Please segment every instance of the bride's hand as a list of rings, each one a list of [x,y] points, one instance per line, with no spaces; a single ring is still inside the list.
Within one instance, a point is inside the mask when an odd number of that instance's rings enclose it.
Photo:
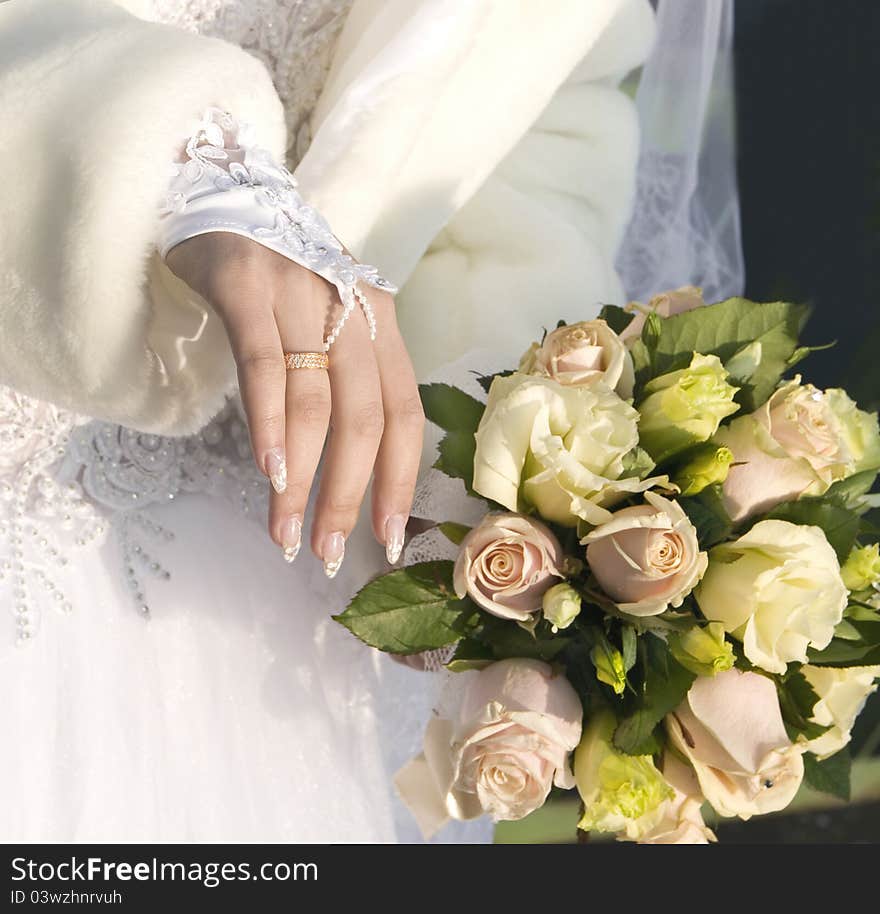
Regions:
[[[392,296],[371,288],[363,289],[374,307],[378,332],[373,343],[362,310],[354,311],[330,351],[330,369],[285,370],[284,352],[322,351],[328,307],[338,314],[339,300],[335,289],[326,281],[282,256],[246,238],[228,233],[210,233],[191,238],[172,249],[165,259],[171,270],[210,303],[224,322],[237,365],[240,388],[257,465],[272,481],[269,533],[291,562],[299,549],[304,513],[329,427],[331,431],[312,528],[311,549],[323,561],[327,575],[333,577],[341,564],[345,541],[355,525],[371,475],[375,475],[372,500],[372,520],[375,537],[384,544],[391,563],[399,558],[420,460],[424,419],[414,372],[397,325]]]

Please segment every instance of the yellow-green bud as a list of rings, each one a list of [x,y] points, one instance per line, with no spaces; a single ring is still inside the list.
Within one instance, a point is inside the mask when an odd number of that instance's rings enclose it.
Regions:
[[[738,389],[728,382],[728,373],[717,356],[695,353],[688,368],[671,372],[653,379],[644,388],[644,398],[637,408],[640,414],[639,427],[640,444],[658,463],[694,445],[707,441],[715,434],[722,420],[736,412],[739,408],[733,399]]]
[[[568,628],[581,611],[581,596],[570,584],[563,582],[548,589],[543,596],[542,607],[544,617],[551,625],[554,632]]]
[[[622,694],[626,686],[626,675],[624,659],[620,651],[615,648],[603,635],[591,651],[590,658],[595,667],[598,680],[612,687],[616,695]]]
[[[867,590],[880,582],[880,544],[875,543],[862,547],[853,547],[841,569],[841,575],[848,590],[852,592],[858,592]]]
[[[697,449],[687,462],[678,470],[673,480],[679,487],[681,496],[694,496],[711,485],[723,483],[726,479],[734,457],[730,448],[708,444]]]
[[[585,729],[580,743],[575,752],[574,771],[578,791],[584,804],[585,812],[578,825],[582,830],[619,833],[632,840],[637,840],[653,829],[663,814],[665,801],[675,796],[673,790],[655,766],[651,756],[631,756],[618,752],[611,743],[617,720],[611,712],[600,712],[591,719]]]
[[[684,632],[677,632],[670,635],[668,644],[673,657],[684,667],[699,676],[712,676],[732,668],[735,660],[732,645],[725,640],[725,633],[722,623],[712,622],[702,627],[696,626]]]

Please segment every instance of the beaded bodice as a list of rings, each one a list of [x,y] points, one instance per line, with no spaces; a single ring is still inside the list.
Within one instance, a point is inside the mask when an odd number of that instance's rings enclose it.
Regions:
[[[65,593],[64,578],[83,550],[106,548],[113,552],[131,596],[133,610],[148,616],[150,582],[170,577],[162,562],[162,547],[175,537],[150,509],[189,493],[204,493],[229,498],[262,520],[265,514],[267,484],[254,465],[240,408],[233,402],[198,435],[182,438],[165,438],[86,419],[0,386],[0,607],[11,609],[16,643],[27,644],[52,612],[76,610]],[[272,75],[286,111],[290,138],[288,165],[293,168],[311,142],[309,119],[325,80],[334,46],[353,0],[152,0],[152,19],[236,43],[262,60]]]

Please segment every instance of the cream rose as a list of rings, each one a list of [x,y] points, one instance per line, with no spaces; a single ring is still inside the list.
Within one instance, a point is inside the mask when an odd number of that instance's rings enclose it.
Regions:
[[[784,673],[789,662],[806,662],[808,647],[820,649],[827,647],[847,605],[848,595],[842,580],[837,556],[820,528],[775,520],[766,520],[758,523],[738,540],[717,546],[710,551],[708,569],[694,592],[702,613],[708,620],[720,622],[726,630],[743,643],[746,657],[755,665],[772,673]]]
[[[826,732],[806,744],[806,748],[822,759],[833,755],[849,743],[853,724],[863,708],[869,695],[877,690],[876,680],[880,675],[880,665],[861,667],[837,668],[816,667],[808,665],[801,668],[801,672],[806,678],[818,696],[818,700],[813,709],[811,720],[820,725],[830,727]]]
[[[635,313],[634,318],[619,336],[628,344],[640,336],[648,313],[654,312],[664,318],[688,311],[704,305],[702,289],[692,286],[685,286],[677,289],[664,292],[653,297],[646,306],[636,302],[631,302],[626,306],[626,310]]]
[[[753,413],[735,419],[715,435],[716,442],[729,448],[735,458],[723,486],[725,506],[734,521],[768,510],[779,503],[808,495],[821,495],[835,482],[863,469],[875,468],[880,462],[880,439],[876,434],[876,417],[858,410],[843,391],[821,391],[810,385],[802,385],[799,377],[779,387],[765,404]]]
[[[632,397],[634,382],[634,370],[631,356],[623,342],[604,320],[597,319],[563,326],[548,333],[541,344],[535,343],[522,357],[519,370],[527,374],[535,374],[550,378],[565,386],[585,385],[600,380],[624,398]]]
[[[545,525],[517,514],[490,514],[463,538],[454,568],[454,586],[458,597],[470,596],[480,607],[501,618],[527,622],[533,613],[541,611],[543,595],[562,576],[560,569],[564,556],[558,540]]]
[[[696,530],[679,504],[647,491],[644,497],[648,504],[624,508],[614,513],[610,519],[587,535],[582,542],[587,544],[586,557],[591,570],[605,593],[615,601],[621,611],[636,616],[658,615],[669,607],[680,606],[685,596],[693,590],[707,568],[708,560],[706,553],[700,550]]]
[[[494,663],[479,672],[458,674],[470,677],[456,721],[434,718],[427,727],[423,754],[407,765],[394,780],[427,837],[449,818],[466,820],[488,813],[497,821],[520,819],[542,806],[553,784],[567,789],[575,786],[568,759],[581,738],[582,710],[580,699],[568,681],[543,662],[515,658]]]
[[[732,669],[712,677],[697,677],[682,705],[665,719],[672,746],[692,764],[703,795],[720,816],[745,818],[784,809],[795,796],[804,775],[802,747],[791,743],[784,727],[775,686],[770,679],[760,674]]]
[[[596,525],[610,517],[606,507],[629,493],[643,491],[666,479],[641,479],[631,467],[638,443],[637,411],[601,382],[585,387],[565,387],[549,379],[519,373],[494,379],[476,437],[473,487],[478,493],[512,510],[535,508],[543,519],[574,527],[579,518]]]
[[[706,844],[717,841],[715,834],[705,825],[701,810],[704,800],[693,768],[683,762],[673,753],[667,752],[664,757],[661,771],[665,780],[674,791],[674,795],[662,806],[662,815],[657,824],[640,839],[640,844]]]

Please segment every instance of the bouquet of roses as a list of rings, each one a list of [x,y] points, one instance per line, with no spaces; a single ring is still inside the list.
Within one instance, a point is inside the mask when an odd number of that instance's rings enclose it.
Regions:
[[[880,468],[878,415],[860,410],[843,389],[819,390],[788,371],[811,350],[797,342],[807,308],[783,302],[761,304],[738,298],[704,306],[699,289],[688,287],[658,296],[647,306],[605,307],[598,319],[557,327],[527,351],[516,370],[481,378],[486,404],[449,385],[429,384],[422,390],[427,417],[446,431],[435,466],[488,504],[476,527],[441,522],[439,529],[458,548],[455,560],[422,562],[380,576],[361,590],[338,619],[367,644],[397,655],[448,648],[448,669],[468,677],[457,711],[428,722],[423,753],[397,775],[397,785],[427,834],[447,820],[490,814],[497,820],[521,818],[544,804],[553,786],[579,791],[583,812],[578,827],[647,843],[691,843],[715,840],[700,812],[706,802],[721,816],[747,818],[787,807],[804,779],[815,788],[848,797],[850,730],[880,674],[880,559],[872,489]]]

